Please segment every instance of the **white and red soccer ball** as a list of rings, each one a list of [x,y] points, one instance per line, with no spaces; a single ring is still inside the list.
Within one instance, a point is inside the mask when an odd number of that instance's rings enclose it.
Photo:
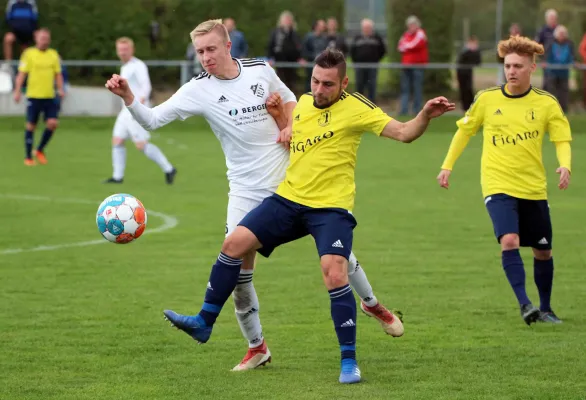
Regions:
[[[147,214],[143,205],[138,199],[131,195],[127,194],[115,194],[106,198],[100,205],[97,212],[96,219],[97,226],[99,231],[104,238],[113,243],[124,244],[132,242],[141,236],[146,228],[147,218]]]

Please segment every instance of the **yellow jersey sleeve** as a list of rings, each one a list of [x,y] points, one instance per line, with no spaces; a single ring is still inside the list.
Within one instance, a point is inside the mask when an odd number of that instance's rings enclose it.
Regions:
[[[568,141],[572,140],[570,125],[559,104],[557,101],[552,99],[550,107],[547,128],[550,137],[550,141],[555,142]]]
[[[472,104],[465,114],[465,116],[456,122],[460,132],[468,136],[474,136],[482,125],[484,121],[484,115],[485,109],[483,91],[476,94],[476,96]]]
[[[54,54],[55,58],[54,64],[54,68],[55,74],[58,74],[62,72],[60,58],[57,52],[55,50]]]
[[[393,119],[385,113],[377,106],[362,95],[358,93],[354,93],[350,95],[360,102],[356,106],[359,110],[356,116],[356,122],[358,126],[357,130],[360,134],[368,132],[374,133],[379,137],[386,125]]]
[[[19,64],[18,69],[19,72],[29,73],[30,71],[30,59],[29,54],[30,56],[30,51],[26,50],[22,53]]]

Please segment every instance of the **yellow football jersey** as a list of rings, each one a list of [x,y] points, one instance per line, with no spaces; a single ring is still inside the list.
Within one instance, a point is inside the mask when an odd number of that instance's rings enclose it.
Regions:
[[[290,148],[290,162],[285,179],[278,188],[277,194],[290,200],[306,206],[316,208],[333,207],[353,210],[355,194],[355,182],[354,178],[358,147],[363,133],[370,132],[380,135],[386,125],[392,119],[379,108],[360,94],[350,94],[343,92],[340,100],[327,108],[315,107],[311,93],[302,96],[293,112],[292,138]]]
[[[28,98],[41,99],[50,99],[55,97],[55,91],[54,87],[56,74],[61,73],[61,66],[59,56],[56,50],[52,49],[48,49],[43,51],[35,47],[32,47],[25,50],[21,57],[18,70],[28,74],[26,88],[26,94]]]
[[[532,200],[547,199],[547,190],[545,170],[542,160],[542,143],[547,131],[552,142],[572,141],[570,126],[568,121],[555,97],[547,92],[532,87],[524,94],[515,96],[508,93],[505,86],[487,89],[478,93],[474,102],[464,117],[457,122],[458,129],[470,137],[474,135],[483,124],[483,148],[481,162],[481,184],[484,197],[498,193],[504,193],[514,197]]]

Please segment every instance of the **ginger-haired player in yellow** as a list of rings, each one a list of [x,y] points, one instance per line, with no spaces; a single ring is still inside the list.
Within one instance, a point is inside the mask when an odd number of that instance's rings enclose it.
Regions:
[[[504,68],[507,81],[505,85],[480,91],[464,117],[457,122],[458,128],[437,178],[440,186],[447,189],[449,185],[448,181],[455,162],[471,138],[483,124],[483,149],[481,163],[481,184],[485,204],[493,223],[495,235],[501,246],[503,268],[519,303],[523,320],[529,325],[537,321],[552,323],[562,323],[550,306],[554,266],[552,256],[552,229],[548,204],[545,170],[542,160],[542,145],[546,131],[555,146],[560,167],[556,170],[560,177],[558,188],[564,190],[569,186],[571,170],[571,132],[569,123],[555,97],[549,93],[531,86],[530,79],[536,68],[535,57],[544,53],[543,46],[525,37],[512,36],[507,40],[501,41],[498,46],[499,56],[504,58]],[[519,252],[521,246],[532,247],[534,256],[534,279],[540,296],[540,309],[534,307],[526,294],[524,265]]]

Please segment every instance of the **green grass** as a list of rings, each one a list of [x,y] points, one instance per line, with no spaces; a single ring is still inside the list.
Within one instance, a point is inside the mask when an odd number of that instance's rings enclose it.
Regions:
[[[228,302],[209,343],[201,346],[163,321],[161,311],[168,307],[183,313],[198,311],[210,270],[223,240],[227,194],[224,162],[218,141],[200,119],[170,125],[153,138],[180,170],[175,186],[166,186],[161,171],[141,154],[130,148],[125,184],[116,187],[99,184],[111,174],[110,141],[113,119],[64,119],[47,152],[50,164],[27,169],[22,164],[22,118],[3,119],[0,130],[2,170],[0,176],[0,399],[540,399],[583,399],[586,395],[585,246],[586,148],[581,133],[586,132],[586,118],[572,118],[576,139],[573,146],[574,178],[570,191],[556,190],[555,153],[550,142],[544,143],[554,230],[556,273],[553,306],[566,323],[559,326],[524,326],[500,265],[500,253],[479,190],[480,137],[475,138],[458,163],[448,191],[440,190],[434,180],[451,138],[455,119],[450,117],[434,121],[425,137],[408,146],[366,135],[360,148],[357,175],[355,250],[382,302],[404,312],[406,335],[398,340],[385,336],[373,320],[358,316],[358,355],[365,382],[349,387],[338,384],[339,353],[329,314],[329,300],[323,285],[313,243],[309,238],[279,248],[271,259],[260,259],[254,281],[261,300],[261,320],[274,360],[267,368],[247,373],[229,372],[247,350]],[[131,245],[104,244],[31,252],[26,249],[100,239],[93,217],[100,202],[115,191],[134,194],[151,210],[172,215],[180,222],[174,229],[144,236]],[[537,302],[529,251],[524,250],[529,296]],[[147,231],[161,225],[163,221],[151,214]],[[9,195],[44,196],[48,199],[18,199]],[[15,248],[26,250],[12,255],[1,251]],[[75,198],[91,203],[65,202]]]

